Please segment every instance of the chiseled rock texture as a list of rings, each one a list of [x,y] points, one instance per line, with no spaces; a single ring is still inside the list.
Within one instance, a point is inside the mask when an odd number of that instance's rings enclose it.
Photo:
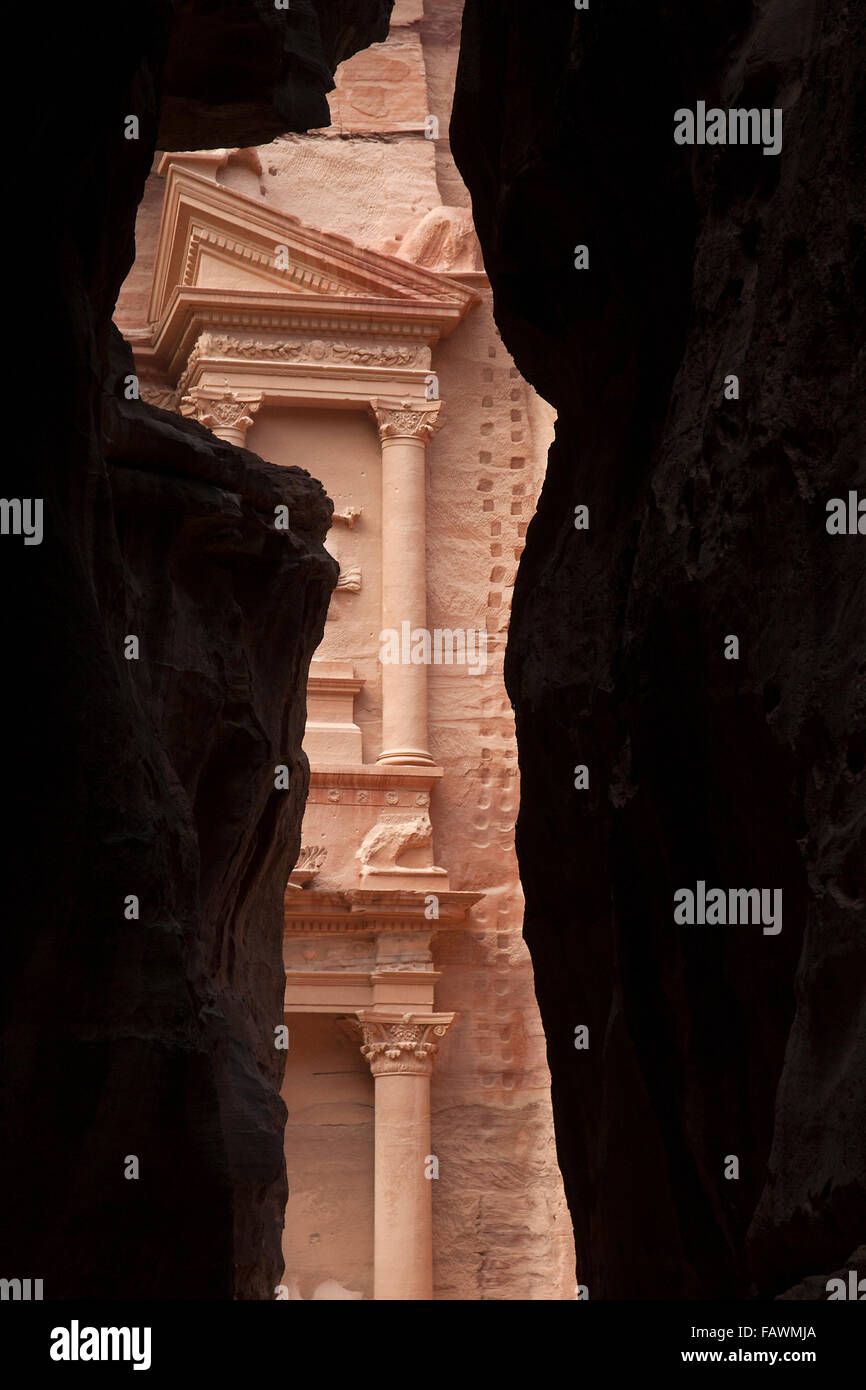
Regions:
[[[525,926],[548,1043],[559,1154],[575,1226],[579,1277],[593,1299],[825,1296],[823,1279],[843,1267],[866,1233],[865,687],[864,537],[827,535],[825,502],[866,486],[862,425],[864,289],[864,10],[833,0],[648,4],[631,0],[529,7],[517,0],[467,0],[451,136],[457,163],[470,188],[500,329],[522,372],[559,410],[557,436],[516,583],[506,677],[516,711],[522,778],[518,849],[527,904]],[[778,158],[751,147],[681,148],[673,142],[673,111],[704,98],[710,105],[783,108],[784,146]],[[774,937],[755,927],[675,927],[672,894],[701,880],[709,886],[783,888],[783,929]],[[739,375],[740,400],[723,399],[724,377]],[[575,245],[589,246],[590,270],[573,269]],[[574,790],[575,765],[589,765],[589,791]],[[739,636],[740,661],[722,658],[727,635]],[[590,531],[574,529],[574,508],[589,506]],[[723,1178],[726,1155],[739,1157],[739,1180]],[[589,1025],[590,1049],[573,1046],[578,1024]]]
[[[3,1277],[42,1277],[45,1297],[264,1298],[278,1281],[285,1186],[280,1059],[272,1030],[282,1019],[282,893],[297,852],[308,770],[301,748],[307,666],[320,637],[337,568],[322,546],[332,508],[320,485],[301,469],[269,465],[189,422],[123,396],[132,358],[110,321],[118,290],[132,262],[134,216],[156,145],[163,66],[170,70],[166,144],[221,146],[327,120],[326,93],[336,61],[386,32],[390,0],[294,1],[278,32],[267,4],[148,2],[129,7],[106,1],[39,14],[39,95],[30,108],[34,148],[25,215],[30,302],[17,325],[22,384],[10,421],[23,443],[8,442],[3,495],[44,500],[44,540],[34,547],[9,534],[0,538],[4,591],[3,650],[8,666],[3,778],[7,806],[3,994],[3,1150],[0,1260]],[[291,530],[274,531],[274,507],[289,506]],[[290,790],[275,791],[274,767],[289,766]],[[123,139],[126,115],[140,117],[140,139]],[[128,635],[139,637],[140,660],[123,658]],[[124,917],[130,894],[140,900],[139,920]],[[137,1181],[123,1176],[133,1154],[141,1167]]]

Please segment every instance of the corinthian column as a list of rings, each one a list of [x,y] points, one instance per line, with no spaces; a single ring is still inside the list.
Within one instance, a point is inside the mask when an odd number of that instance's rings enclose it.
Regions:
[[[247,430],[253,423],[253,416],[263,402],[263,394],[253,392],[240,397],[230,390],[215,394],[207,394],[197,389],[182,399],[180,412],[187,417],[193,417],[212,431],[219,439],[244,448]]]
[[[381,1301],[431,1300],[433,1295],[432,1222],[432,1179],[428,1163],[430,1156],[430,1079],[438,1042],[457,1015],[450,1013],[375,1013],[364,1011],[358,1015],[364,1039],[361,1051],[370,1063],[375,1082],[374,1300]]]
[[[434,761],[428,749],[427,666],[423,661],[411,662],[412,632],[426,629],[426,445],[439,425],[440,401],[423,410],[406,402],[394,407],[375,400],[371,403],[379,428],[382,456],[382,629],[396,635],[401,659],[383,662],[382,750],[377,761],[386,764],[432,765]]]

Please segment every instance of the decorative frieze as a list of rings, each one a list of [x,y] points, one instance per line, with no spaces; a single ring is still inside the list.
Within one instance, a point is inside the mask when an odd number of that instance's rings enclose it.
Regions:
[[[185,394],[195,375],[197,364],[205,359],[222,359],[232,362],[282,363],[331,367],[350,366],[425,371],[430,365],[430,348],[423,344],[408,344],[383,340],[360,339],[356,341],[326,339],[309,335],[290,339],[245,337],[203,331],[199,335],[187,358],[177,389],[179,397]]]
[[[202,335],[197,346],[202,348],[199,355],[218,356],[247,360],[348,364],[360,366],[397,367],[423,367],[428,365],[429,350],[421,346],[384,343],[372,344],[325,340],[318,338],[303,338],[291,340],[274,340],[244,339],[223,335]]]
[[[417,792],[410,789],[404,790],[402,794],[398,791],[375,788],[354,789],[350,787],[331,787],[326,789],[320,786],[310,788],[307,800],[308,804],[322,804],[326,802],[341,805],[369,805],[375,807],[417,807],[425,807],[429,805],[429,794],[425,792]]]

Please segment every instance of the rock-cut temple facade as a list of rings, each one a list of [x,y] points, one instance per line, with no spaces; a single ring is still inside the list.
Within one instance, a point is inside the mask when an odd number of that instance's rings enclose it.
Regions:
[[[158,155],[139,214],[136,258],[115,317],[133,347],[143,399],[196,419],[219,436],[277,464],[301,466],[322,481],[335,506],[327,545],[341,572],[309,677],[305,742],[311,777],[300,856],[286,888],[284,918],[287,1202],[283,1245],[286,1269],[276,1297],[299,1299],[538,1300],[575,1298],[574,1251],[555,1153],[545,1047],[522,930],[522,901],[513,844],[519,785],[514,730],[502,669],[511,587],[553,432],[553,412],[522,379],[499,338],[465,191],[449,153],[447,134],[459,37],[459,0],[398,0],[388,40],[355,56],[338,71],[330,128],[256,148]]]

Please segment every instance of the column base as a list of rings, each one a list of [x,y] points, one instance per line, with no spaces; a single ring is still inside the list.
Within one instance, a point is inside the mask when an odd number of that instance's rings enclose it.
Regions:
[[[385,765],[436,766],[431,754],[425,750],[413,748],[391,750],[384,750],[377,758],[377,763]]]

